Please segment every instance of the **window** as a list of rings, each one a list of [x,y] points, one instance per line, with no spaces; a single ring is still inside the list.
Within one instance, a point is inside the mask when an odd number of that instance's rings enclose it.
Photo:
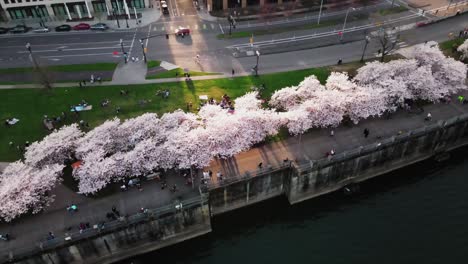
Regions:
[[[11,0],[11,3],[16,3],[16,0]]]
[[[4,0],[5,5],[6,4],[9,4],[9,0]]]
[[[19,2],[17,3],[22,3],[22,0],[16,0]]]

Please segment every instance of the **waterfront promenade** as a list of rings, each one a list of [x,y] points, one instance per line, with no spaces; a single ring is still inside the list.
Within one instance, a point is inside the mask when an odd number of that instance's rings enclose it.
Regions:
[[[265,170],[269,165],[273,166],[280,165],[286,158],[298,162],[323,158],[327,152],[333,149],[338,153],[358,147],[377,142],[382,139],[396,135],[400,132],[406,132],[440,120],[445,120],[461,114],[468,113],[468,105],[463,105],[453,96],[452,104],[441,103],[424,106],[424,112],[419,114],[410,113],[399,111],[391,115],[390,119],[384,118],[372,118],[350,126],[342,125],[335,129],[335,135],[331,138],[329,129],[314,129],[300,137],[291,137],[282,141],[264,144],[238,155],[228,160],[214,160],[209,168],[214,172],[213,185],[223,184],[216,179],[216,173],[219,169],[225,177],[224,182],[229,180],[226,178],[236,177],[248,171],[253,175],[258,171],[258,165],[261,161]],[[175,199],[185,199],[199,195],[198,188],[184,185],[184,177],[177,175],[167,177],[169,187],[176,183],[180,190],[174,194],[167,189],[161,191],[160,184],[155,181],[142,182],[143,191],[133,188],[126,192],[117,192],[111,195],[95,198],[79,195],[62,185],[58,186],[54,191],[57,200],[43,212],[37,215],[22,217],[8,224],[0,223],[0,234],[8,233],[12,236],[12,240],[7,242],[1,240],[0,254],[5,254],[11,250],[18,251],[36,245],[47,237],[47,232],[52,231],[58,239],[63,239],[68,227],[72,227],[71,232],[77,232],[79,224],[89,222],[91,226],[105,220],[106,213],[115,205],[122,215],[137,213],[141,207],[154,208],[170,203]],[[79,211],[73,214],[66,211],[65,206],[70,203],[78,204]],[[363,134],[364,127],[370,130],[369,138],[365,138]],[[433,118],[430,122],[423,120],[429,111]],[[195,180],[197,185],[200,180]]]

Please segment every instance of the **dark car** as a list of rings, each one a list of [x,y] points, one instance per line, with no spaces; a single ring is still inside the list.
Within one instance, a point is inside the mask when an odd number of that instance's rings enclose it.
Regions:
[[[92,30],[101,30],[103,31],[108,29],[109,27],[104,23],[98,23],[93,25],[89,28]]]
[[[0,34],[4,34],[8,32],[10,30],[8,28],[0,27]]]
[[[58,26],[55,29],[55,31],[60,32],[66,31],[70,31],[71,30],[71,26],[66,24]]]
[[[88,30],[92,27],[88,24],[84,23],[80,23],[80,24],[73,26],[73,30]]]
[[[22,25],[18,25],[14,27],[9,30],[9,32],[14,33],[23,33],[27,32],[30,28],[26,26]]]

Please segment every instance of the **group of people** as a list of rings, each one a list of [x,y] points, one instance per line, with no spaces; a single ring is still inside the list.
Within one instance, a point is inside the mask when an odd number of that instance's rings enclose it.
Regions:
[[[170,93],[171,92],[167,89],[163,89],[165,90],[158,90],[156,93],[157,96],[162,96],[162,98],[167,99],[169,97]]]
[[[93,73],[92,75],[91,75],[89,80],[90,84],[95,84],[93,83],[98,82],[100,85],[102,82],[102,78],[101,76],[97,76],[95,77]],[[87,84],[87,80],[84,80],[79,82],[79,86],[80,88],[86,86]]]

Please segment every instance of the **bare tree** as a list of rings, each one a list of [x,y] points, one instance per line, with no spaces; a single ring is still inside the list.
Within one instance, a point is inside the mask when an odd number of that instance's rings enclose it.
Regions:
[[[396,29],[395,27],[391,30],[389,31],[382,27],[381,27],[379,31],[377,33],[377,39],[380,45],[379,53],[381,57],[380,56],[380,61],[384,63],[385,56],[387,55],[395,49],[399,38],[399,33]]]

